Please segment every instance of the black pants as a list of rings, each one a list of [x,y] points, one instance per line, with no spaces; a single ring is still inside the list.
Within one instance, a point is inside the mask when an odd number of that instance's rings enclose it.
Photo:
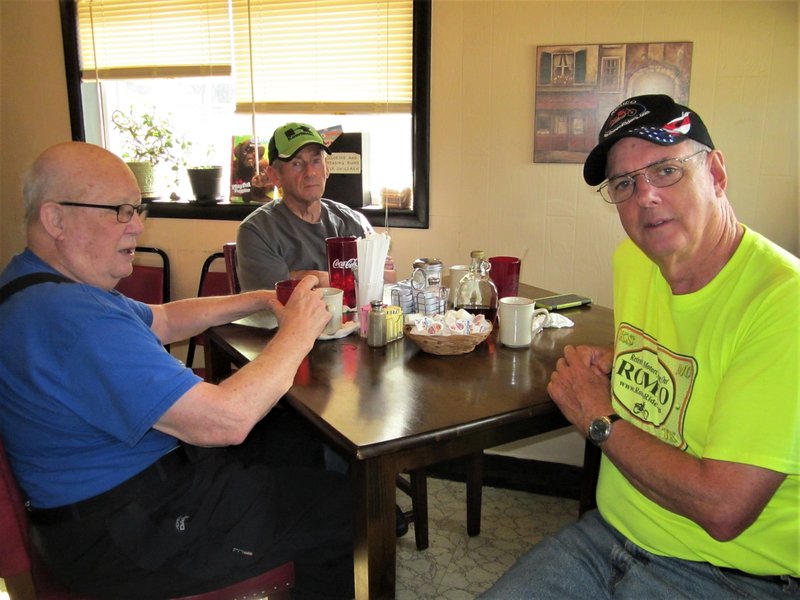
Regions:
[[[223,449],[186,448],[186,464],[170,472],[163,482],[137,490],[134,497],[116,501],[110,508],[57,522],[41,523],[32,515],[34,540],[51,570],[72,589],[99,598],[129,599],[166,598],[200,593],[251,577],[291,560],[296,568],[295,598],[353,598],[352,509],[349,481],[342,475],[323,470],[320,441],[289,409],[277,408],[260,423],[242,446]]]

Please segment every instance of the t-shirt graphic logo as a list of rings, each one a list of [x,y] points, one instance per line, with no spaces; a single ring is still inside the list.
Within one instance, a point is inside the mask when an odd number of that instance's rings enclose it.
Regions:
[[[666,442],[681,449],[685,449],[687,445],[683,435],[684,420],[697,372],[697,362],[691,357],[679,355],[658,344],[655,339],[623,322],[619,327],[615,348],[615,361],[612,374],[612,386],[614,399],[628,411],[634,423]]]

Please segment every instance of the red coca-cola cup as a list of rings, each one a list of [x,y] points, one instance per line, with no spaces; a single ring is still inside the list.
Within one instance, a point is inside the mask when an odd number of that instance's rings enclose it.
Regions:
[[[356,307],[356,291],[354,270],[357,266],[358,261],[356,235],[355,236],[341,237],[326,238],[327,255],[330,286],[343,290],[343,305],[350,307]]]

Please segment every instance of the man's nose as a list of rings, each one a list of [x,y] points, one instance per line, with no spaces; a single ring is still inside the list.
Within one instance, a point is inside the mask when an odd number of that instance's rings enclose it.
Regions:
[[[145,219],[142,214],[135,211],[131,219],[127,224],[126,233],[137,236],[142,234],[144,230],[144,221]]]
[[[633,176],[634,182],[633,200],[634,200],[641,206],[646,207],[660,202],[660,198],[658,195],[658,188],[650,183],[647,179],[645,173],[639,173]]]

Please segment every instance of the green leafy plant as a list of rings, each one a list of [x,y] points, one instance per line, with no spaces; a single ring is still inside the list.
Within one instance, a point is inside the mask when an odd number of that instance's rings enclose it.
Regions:
[[[166,165],[172,170],[175,183],[177,185],[179,171],[186,166],[186,156],[192,143],[175,131],[168,118],[156,116],[154,111],[138,113],[131,107],[128,113],[116,109],[112,114],[111,120],[115,128],[122,134],[123,142],[123,158],[130,161],[143,162],[148,162],[154,166],[161,163]]]
[[[205,150],[204,152],[198,149],[194,152],[189,163],[189,168],[212,168],[216,166],[214,162],[215,154],[215,148],[213,144],[204,145]]]

